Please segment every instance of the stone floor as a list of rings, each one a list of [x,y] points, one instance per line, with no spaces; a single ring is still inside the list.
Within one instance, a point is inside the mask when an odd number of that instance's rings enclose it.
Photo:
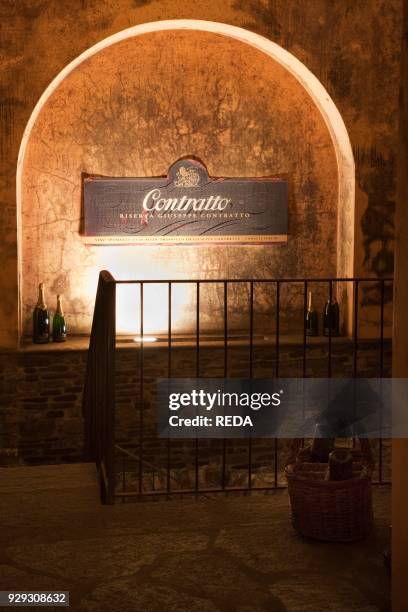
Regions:
[[[382,561],[382,552],[386,545],[389,521],[389,486],[374,486],[376,525],[375,533],[366,542],[349,545],[332,545],[302,539],[293,532],[288,516],[288,499],[285,490],[269,495],[198,500],[188,499],[109,506],[100,506],[93,465],[85,464],[0,469],[0,590],[69,590],[71,594],[71,610],[99,612],[155,611],[160,612],[236,612],[280,611],[318,612],[322,611],[369,612],[389,610],[389,582]]]

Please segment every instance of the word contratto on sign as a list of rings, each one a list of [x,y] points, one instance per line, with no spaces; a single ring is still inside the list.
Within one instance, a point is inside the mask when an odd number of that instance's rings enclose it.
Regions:
[[[172,165],[166,177],[156,178],[117,178],[90,176],[84,179],[84,241],[91,244],[150,243],[203,243],[214,242],[256,243],[283,242],[287,241],[288,211],[288,188],[286,179],[273,177],[265,178],[213,178],[209,176],[206,167],[199,161],[192,159],[181,159]]]

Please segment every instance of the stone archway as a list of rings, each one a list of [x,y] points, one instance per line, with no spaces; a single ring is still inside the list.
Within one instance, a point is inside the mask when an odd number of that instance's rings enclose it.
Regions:
[[[66,293],[75,316],[73,330],[84,332],[89,325],[97,270],[107,265],[114,271],[130,259],[126,250],[84,249],[79,236],[80,170],[87,172],[114,174],[152,175],[163,173],[180,152],[213,156],[214,163],[208,168],[219,175],[237,172],[255,174],[283,172],[296,150],[299,154],[291,171],[299,174],[296,184],[303,182],[294,197],[293,216],[300,239],[292,241],[289,251],[276,251],[265,274],[286,268],[288,275],[299,273],[297,265],[318,276],[320,271],[339,276],[353,276],[354,230],[354,161],[346,128],[337,108],[318,79],[295,57],[268,39],[241,28],[225,24],[194,20],[170,20],[138,25],[109,37],[87,50],[63,69],[41,96],[29,120],[21,143],[17,173],[17,212],[18,226],[20,333],[27,324],[34,284],[45,278],[52,288]],[[132,275],[166,276],[170,271],[173,276],[211,275],[214,271],[213,251],[188,251],[186,270],[175,261],[171,266],[167,249],[146,247],[145,251],[139,250],[131,271]],[[174,136],[169,130],[163,137],[174,139],[170,146],[163,145],[158,153],[149,140],[132,156],[132,141],[126,142],[126,112],[132,113],[139,102],[138,117],[142,119],[133,135],[136,151],[137,137],[156,129],[154,96],[139,95],[149,87],[159,87],[166,75],[164,68],[159,79],[153,78],[154,68],[168,64],[171,76],[157,96],[168,97],[168,123],[174,124]],[[186,101],[197,109],[207,94],[216,98],[216,105],[207,104],[202,116],[195,111],[187,123],[182,116]],[[226,103],[220,79],[221,74],[245,80],[236,88],[231,84]],[[85,261],[91,262],[80,280],[78,290],[89,287],[89,292],[83,300],[75,290],[75,281]],[[123,88],[120,82],[119,67],[132,59],[135,63]],[[279,125],[287,126],[287,134],[274,142],[268,125],[277,130]],[[255,269],[265,258],[264,247],[252,251]],[[335,251],[326,258],[332,262],[327,269],[320,262],[327,244]],[[302,261],[298,254],[315,248],[315,262]],[[178,86],[186,89],[171,108],[171,94]],[[240,275],[225,261],[218,274]],[[210,85],[211,92],[190,93],[195,84]],[[216,144],[202,135],[214,128],[218,131]],[[60,240],[60,250],[51,261],[50,245]],[[69,261],[70,273],[59,275],[58,266]],[[98,105],[91,111],[94,88],[99,91]],[[200,80],[198,68],[205,64],[209,72]],[[317,235],[308,242],[309,227],[317,227]],[[217,114],[217,124],[205,125],[215,110]],[[93,127],[91,118],[102,118],[101,126]],[[318,210],[312,220],[306,221],[311,208]],[[119,135],[112,127],[116,123],[124,127]],[[244,100],[244,110],[240,113],[238,95]],[[235,134],[231,123],[241,118]],[[246,87],[254,88],[255,102]],[[120,102],[121,96],[128,96],[127,103]],[[71,165],[70,147],[76,163]],[[177,148],[177,141],[182,141],[184,149]],[[147,117],[153,124],[143,127]],[[204,137],[197,140],[194,131]],[[79,114],[82,105],[87,112]],[[242,146],[235,138],[242,137]],[[56,165],[53,155],[59,156]]]

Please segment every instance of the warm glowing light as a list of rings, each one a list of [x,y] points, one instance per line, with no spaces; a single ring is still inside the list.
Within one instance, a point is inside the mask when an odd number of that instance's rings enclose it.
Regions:
[[[144,249],[137,246],[97,246],[95,252],[97,269],[108,269],[117,280],[150,280],[155,279],[159,280],[176,279],[181,277],[180,267],[182,259],[174,253],[174,257],[169,257],[168,253],[160,247],[151,247]],[[145,283],[143,293],[143,329],[145,336],[155,336],[168,333],[168,314],[169,291],[167,283]],[[118,284],[116,288],[116,323],[117,333],[137,337],[141,335],[140,283],[134,284]],[[171,291],[171,319],[172,333],[184,333],[193,328],[193,320],[194,286],[186,284],[173,284]],[[196,260],[197,255],[190,252],[189,257],[192,262]]]
[[[153,343],[157,341],[157,337],[151,336],[140,336],[136,337],[132,340],[135,342],[141,343],[143,339],[143,343]]]

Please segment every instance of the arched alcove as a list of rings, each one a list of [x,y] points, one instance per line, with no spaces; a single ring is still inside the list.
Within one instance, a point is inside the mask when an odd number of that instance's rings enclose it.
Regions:
[[[68,65],[48,87],[35,108],[24,133],[19,156],[17,178],[20,332],[28,328],[38,282],[44,281],[52,293],[63,292],[72,332],[88,332],[90,325],[98,271],[106,267],[118,277],[150,278],[353,276],[354,225],[354,163],[346,128],[336,107],[319,81],[293,56],[269,40],[240,28],[214,22],[179,20],[141,24],[103,40]],[[213,176],[246,176],[287,175],[290,184],[289,237],[287,245],[241,246],[87,246],[81,235],[81,187],[83,173],[117,176],[156,176],[165,174],[174,160],[186,155],[199,156]],[[152,300],[152,314],[157,326],[161,327],[161,299]],[[124,295],[122,324],[127,329],[125,312],[129,297]],[[174,296],[181,304],[186,296]]]

